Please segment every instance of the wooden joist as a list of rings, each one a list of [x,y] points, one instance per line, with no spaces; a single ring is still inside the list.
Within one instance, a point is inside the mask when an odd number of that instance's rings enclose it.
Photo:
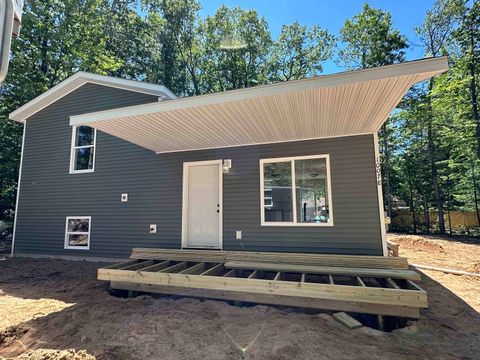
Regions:
[[[201,262],[185,269],[179,272],[179,274],[199,274],[205,271],[206,265],[206,263],[205,262]]]
[[[160,270],[159,269],[159,273],[173,273],[184,270],[187,268],[187,262],[180,262],[182,263],[175,264]]]
[[[225,269],[223,264],[218,264],[200,274],[202,276],[212,276],[219,275],[223,274],[223,273]]]
[[[316,266],[328,266],[366,268],[399,269],[408,269],[407,259],[402,257],[367,256],[357,255],[335,255],[296,253],[253,252],[243,251],[192,250],[182,250],[147,248],[133,248],[131,258],[136,259],[171,260],[180,261],[215,262],[222,263],[233,261],[256,262],[264,262],[279,264],[290,264]]]
[[[359,276],[385,278],[392,278],[414,280],[421,280],[420,274],[412,270],[388,269],[358,268],[347,267],[321,266],[294,265],[290,264],[278,264],[258,262],[231,261],[225,263],[225,268],[236,269],[263,270],[274,271],[292,272],[314,274],[326,274],[352,276]]]
[[[140,269],[140,271],[158,271],[166,268],[170,266],[171,262],[169,261],[163,261]]]
[[[153,265],[154,261],[152,260],[145,260],[147,261],[142,261],[129,265],[119,268],[121,270],[138,270],[148,266]]]

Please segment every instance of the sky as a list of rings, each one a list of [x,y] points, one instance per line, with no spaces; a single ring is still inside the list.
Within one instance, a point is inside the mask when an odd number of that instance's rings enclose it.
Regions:
[[[335,35],[339,35],[339,30],[347,19],[360,12],[366,0],[203,0],[200,15],[202,17],[214,14],[217,8],[223,4],[230,7],[237,6],[246,9],[254,9],[267,20],[273,38],[277,37],[283,24],[290,24],[296,20],[303,25],[318,25]],[[418,59],[423,57],[422,49],[418,46],[418,39],[415,33],[414,28],[423,22],[426,11],[432,8],[434,0],[372,0],[367,2],[372,6],[391,12],[394,27],[407,37],[411,44],[406,55],[408,60]],[[324,74],[334,73],[345,70],[343,67],[336,65],[332,59],[324,64]]]

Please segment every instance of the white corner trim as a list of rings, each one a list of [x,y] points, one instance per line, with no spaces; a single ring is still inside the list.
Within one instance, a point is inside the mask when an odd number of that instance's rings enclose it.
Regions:
[[[260,159],[259,163],[260,173],[260,204],[261,226],[276,226],[299,227],[334,227],[333,214],[333,206],[331,182],[330,158],[329,154],[323,154],[321,155],[317,155],[297,156],[277,158]],[[268,163],[285,162],[291,162],[292,184],[291,182],[292,189],[296,189],[295,178],[295,168],[294,164],[295,160],[307,160],[310,159],[326,159],[326,173],[328,197],[329,215],[329,220],[325,223],[298,223],[296,213],[296,191],[292,190],[292,222],[269,222],[265,221],[264,202],[264,164]]]
[[[220,208],[219,225],[219,237],[220,247],[215,249],[223,250],[223,171],[222,166],[223,162],[222,158],[217,160],[196,161],[190,162],[184,162],[183,165],[182,197],[182,222],[181,245],[182,249],[188,247],[188,238],[187,234],[188,222],[188,218],[189,176],[189,168],[194,166],[213,165],[218,165],[219,175],[219,192],[218,192]]]
[[[14,220],[14,224],[12,236],[11,252],[10,256],[13,257],[14,255],[15,242],[17,225],[17,220],[19,204],[19,199],[21,183],[22,171],[23,165],[24,151],[25,141],[26,127],[27,123],[26,120],[23,124],[22,147],[21,151],[21,155],[19,169],[19,173],[17,185],[17,189],[15,209]]]
[[[130,80],[101,75],[80,71],[69,77],[9,114],[9,119],[22,122],[39,111],[87,83],[91,83],[121,89],[157,96],[159,101],[166,98],[171,99],[177,99],[176,95],[163,85],[148,83],[134,80]]]
[[[64,249],[73,250],[89,250],[90,248],[90,238],[92,222],[91,221],[91,216],[66,216],[65,230]],[[88,232],[69,232],[68,229],[68,221],[71,219],[87,219],[89,224],[88,228]],[[88,245],[86,246],[72,246],[68,244],[68,235],[70,235],[71,234],[87,234],[88,236]]]
[[[379,216],[381,235],[382,246],[383,256],[388,256],[388,252],[386,230],[384,216],[383,192],[382,187],[381,166],[381,162],[379,149],[378,138],[378,134],[374,132],[373,137],[374,145],[374,149],[375,159],[374,157],[375,165],[375,170],[376,174],[375,174],[377,185],[378,204],[379,212]]]
[[[77,126],[72,126],[72,133],[70,153],[70,159],[69,172],[70,174],[93,173],[95,169],[96,153],[96,147],[97,129],[94,129],[94,136],[92,145],[84,146],[75,146],[75,143]],[[85,147],[89,147],[93,148],[93,157],[92,168],[90,169],[79,170],[75,170],[75,159],[76,153],[75,153],[78,148],[83,148]]]

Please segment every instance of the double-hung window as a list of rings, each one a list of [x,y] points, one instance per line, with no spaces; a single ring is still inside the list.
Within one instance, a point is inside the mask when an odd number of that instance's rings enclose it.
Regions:
[[[94,171],[95,159],[96,133],[96,129],[86,126],[73,126],[72,131],[71,153],[70,158],[70,173],[85,173]]]
[[[70,216],[66,218],[66,222],[65,241],[64,248],[68,249],[89,250],[90,244],[91,218],[90,216]]]
[[[333,220],[329,155],[316,155],[314,156],[307,156],[283,158],[265,159],[260,160],[261,214],[261,225],[294,226],[333,226]]]

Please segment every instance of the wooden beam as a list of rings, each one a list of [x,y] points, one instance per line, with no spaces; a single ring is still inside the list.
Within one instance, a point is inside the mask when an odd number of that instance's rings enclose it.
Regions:
[[[223,274],[223,273],[225,269],[223,264],[221,263],[205,271],[200,274],[202,276],[212,276],[219,275]]]
[[[206,265],[206,263],[205,262],[201,262],[185,269],[177,273],[180,274],[199,274],[205,271]]]
[[[157,272],[158,273],[175,273],[175,272],[183,270],[187,268],[187,262],[182,262],[165,268]]]
[[[203,289],[195,289],[184,287],[177,287],[147,284],[138,283],[120,282],[111,282],[111,288],[122,290],[136,290],[136,291],[187,296],[225,300],[231,300],[276,305],[288,306],[317,309],[373,314],[375,315],[379,314],[391,316],[396,316],[415,319],[419,319],[419,309],[413,307],[379,304],[369,304],[358,301],[353,302],[323,299],[314,299],[302,297],[287,297],[269,294],[254,294],[243,291],[226,291]]]
[[[133,248],[131,258],[136,259],[147,259],[185,261],[210,262],[226,262],[233,261],[256,262],[266,262],[280,264],[288,264],[312,266],[326,266],[349,267],[393,269],[408,269],[408,263],[406,258],[400,257],[369,256],[361,255],[335,255],[300,253],[289,253],[234,251],[202,250],[188,250],[184,249],[180,250],[151,248]]]
[[[230,261],[225,263],[226,268],[244,269],[264,271],[272,271],[295,272],[314,274],[325,274],[351,276],[359,276],[385,278],[391,278],[415,280],[421,280],[421,275],[413,270],[385,269],[354,268],[352,267],[326,266],[317,266],[297,265],[277,263],[251,262]]]
[[[400,289],[402,288],[395,282],[395,281],[390,278],[388,278],[387,277],[386,282],[391,288]]]
[[[415,283],[413,281],[407,280],[407,286],[411,289],[423,292],[425,291],[419,286]]]
[[[145,261],[141,261],[137,263],[133,264],[120,268],[118,269],[121,270],[139,270],[143,268],[151,265],[155,263],[154,262],[153,260],[147,260]]]
[[[124,261],[117,263],[104,267],[106,269],[117,269],[125,267],[139,262],[139,260],[138,259],[134,259],[132,260]]]
[[[333,313],[333,317],[338,321],[350,329],[356,329],[362,327],[363,325],[358,321],[346,313],[344,312]]]
[[[234,269],[229,270],[227,273],[225,273],[224,277],[235,277],[236,275],[236,270]]]
[[[359,286],[366,287],[366,286],[363,280],[358,276],[357,275],[356,279],[359,285]]]
[[[168,261],[163,261],[159,263],[151,265],[141,269],[140,271],[158,271],[167,268],[170,264],[171,262],[167,260]]]

